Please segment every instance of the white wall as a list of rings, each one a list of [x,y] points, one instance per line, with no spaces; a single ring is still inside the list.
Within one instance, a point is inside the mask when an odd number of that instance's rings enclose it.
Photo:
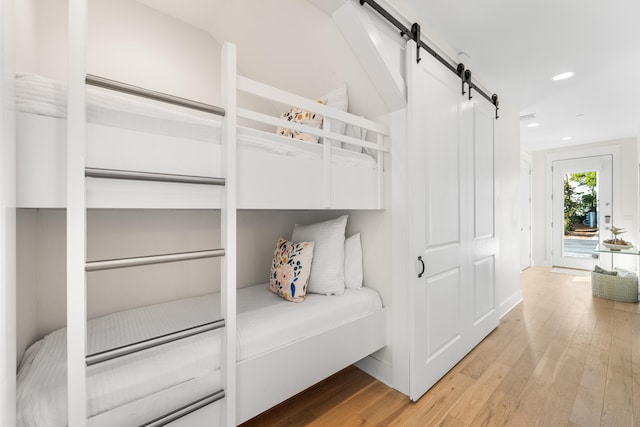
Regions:
[[[332,18],[309,1],[293,0],[249,1],[212,1],[207,3],[202,14],[195,15],[181,2],[170,0],[138,0],[192,23],[209,32],[220,43],[227,41],[237,44],[239,70],[244,75],[309,98],[318,97],[337,87],[343,82],[347,83],[350,95],[350,112],[372,118],[389,112],[378,92],[376,83],[369,78],[365,67],[360,64],[341,34]]]
[[[17,24],[15,30],[15,38],[16,46],[20,46],[15,52],[15,65],[17,71],[21,71],[38,72],[38,25],[39,27],[37,8],[39,0],[19,0],[15,6],[15,21]]]
[[[133,1],[123,0],[91,0],[89,6],[87,72],[109,78],[205,102],[215,103],[220,101],[220,57],[221,45],[206,33]],[[28,0],[18,8],[16,19],[18,23],[17,44],[20,54],[16,59],[16,68],[21,71],[33,72],[61,81],[67,81],[67,2],[63,0]]]
[[[37,210],[18,210],[17,219],[17,243],[16,247],[17,259],[17,311],[18,315],[17,322],[17,352],[19,359],[26,348],[38,338],[38,262],[37,249],[38,245],[37,238]]]
[[[238,44],[238,69],[241,74],[310,98],[320,97],[346,81],[350,95],[349,111],[370,118],[389,112],[372,82],[354,56],[330,17],[307,1],[281,0],[277,2],[226,2],[220,5],[225,8],[204,21],[208,22],[208,29],[197,28],[134,0],[90,0],[89,6],[87,72],[147,88],[212,104],[220,104],[220,59],[222,42],[229,41]],[[67,0],[24,0],[19,6],[16,14],[18,55],[17,70],[40,74],[61,81],[66,81],[67,45]],[[270,112],[283,112],[286,107],[273,105],[240,93],[239,104]],[[171,7],[183,8],[180,2],[168,2]],[[303,40],[298,48],[297,40]]]
[[[0,0],[0,424],[7,426],[15,426],[16,342],[16,286],[15,247],[16,243],[15,206],[15,124],[14,101],[14,46],[13,24],[14,0]]]
[[[505,102],[501,102],[500,117],[496,122],[496,211],[497,235],[499,242],[499,254],[496,261],[496,299],[499,316],[502,317],[522,299],[520,284],[520,231],[521,213],[519,184],[520,186],[520,142],[519,111]]]
[[[531,227],[532,211],[531,212],[532,177],[531,173],[532,167],[532,153],[521,148],[520,169],[520,200],[519,202],[521,210],[521,234],[521,247],[520,251],[521,261],[521,271],[532,265],[532,251],[531,247],[532,237]]]
[[[532,227],[533,265],[551,266],[551,208],[550,204],[551,190],[551,160],[569,159],[591,155],[614,153],[613,182],[614,187],[613,198],[613,215],[616,226],[627,229],[627,235],[632,242],[638,243],[638,142],[635,137],[621,140],[607,141],[586,145],[574,146],[564,149],[537,151],[533,153],[533,165],[532,174],[533,178],[532,205],[533,216],[532,221]],[[630,261],[626,267],[635,269],[635,263]],[[619,151],[619,155],[614,154]]]

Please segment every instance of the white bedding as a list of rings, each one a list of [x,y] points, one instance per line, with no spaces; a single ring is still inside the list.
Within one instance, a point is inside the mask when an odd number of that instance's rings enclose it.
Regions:
[[[367,288],[347,289],[343,296],[329,296],[309,294],[304,302],[299,304],[288,302],[269,292],[265,284],[237,290],[237,361],[249,359],[360,318],[381,308],[381,300],[375,291]],[[146,396],[219,371],[219,331],[214,331],[87,368],[88,410],[90,416],[96,415]],[[48,335],[28,349],[18,372],[17,407],[18,426],[66,426],[66,329],[60,329]],[[220,312],[220,294],[211,294],[115,313],[88,321],[88,353],[94,352],[217,319]]]
[[[157,103],[88,86],[87,91],[87,120],[92,123],[144,132],[211,142],[220,143],[220,118],[216,116],[211,119],[187,113],[183,110],[166,108],[164,104]],[[66,118],[66,85],[37,75],[19,72],[16,77],[16,104],[18,111],[39,115],[61,118]],[[322,158],[322,145],[306,143],[271,133],[247,127],[238,127],[238,144],[279,154],[307,158]],[[375,168],[377,163],[371,156],[339,148],[333,148],[331,160],[335,163],[358,167]]]

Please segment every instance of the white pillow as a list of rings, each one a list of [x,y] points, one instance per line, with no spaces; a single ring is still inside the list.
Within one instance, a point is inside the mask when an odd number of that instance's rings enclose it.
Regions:
[[[344,254],[345,230],[348,216],[346,215],[333,220],[307,225],[295,225],[291,240],[296,242],[305,241],[314,241],[314,253],[311,268],[311,273],[309,281],[308,292],[329,295],[333,294],[340,295],[344,293],[345,284],[344,269]]]
[[[367,129],[363,128],[350,124],[346,126],[345,135],[353,138],[365,141],[367,133]],[[342,143],[342,148],[347,150],[354,151],[359,153],[363,151],[363,147],[357,146],[350,144],[346,143]]]
[[[357,233],[345,239],[345,288],[361,288],[363,285],[363,275],[362,252],[360,233]]]
[[[348,104],[347,85],[343,84],[320,98],[319,99],[323,101],[325,105],[343,111],[348,111]],[[332,132],[344,135],[346,124],[343,122],[328,117],[324,119],[323,125],[323,129],[327,129]],[[331,145],[339,148],[341,144],[339,141],[331,140],[327,140]]]

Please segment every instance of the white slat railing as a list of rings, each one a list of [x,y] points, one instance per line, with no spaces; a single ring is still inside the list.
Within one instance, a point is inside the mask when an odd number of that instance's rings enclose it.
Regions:
[[[355,138],[342,134],[333,132],[326,128],[317,128],[305,125],[244,108],[238,108],[238,116],[256,122],[273,126],[286,128],[317,136],[326,140],[336,141],[363,148],[373,153],[377,164],[377,173],[376,184],[378,196],[377,201],[377,208],[383,208],[383,189],[384,153],[389,153],[390,149],[385,146],[385,138],[389,136],[390,132],[388,128],[381,124],[347,112],[339,110],[245,77],[237,76],[238,90],[274,102],[298,107],[321,115],[325,118],[330,118],[365,129],[374,136],[375,142]],[[325,144],[322,150],[323,162],[323,202],[324,208],[332,207],[331,201],[332,185],[332,173],[331,160],[333,148],[331,144]]]

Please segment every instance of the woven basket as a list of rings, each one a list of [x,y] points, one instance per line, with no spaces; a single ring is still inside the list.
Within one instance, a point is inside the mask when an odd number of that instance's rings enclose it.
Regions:
[[[610,275],[593,272],[591,272],[591,277],[592,291],[593,295],[611,300],[627,302],[638,302],[638,276],[626,276]]]

